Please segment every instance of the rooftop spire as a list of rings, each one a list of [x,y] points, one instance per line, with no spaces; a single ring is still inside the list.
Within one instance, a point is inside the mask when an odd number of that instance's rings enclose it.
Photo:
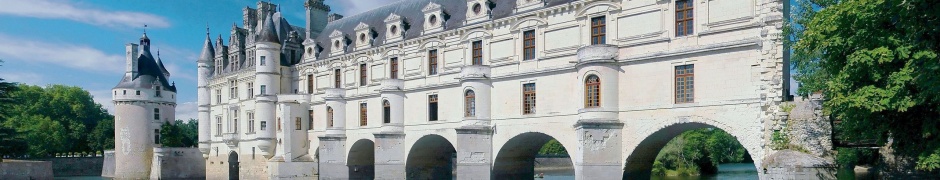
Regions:
[[[272,17],[273,15],[269,14],[265,19],[259,34],[258,41],[261,42],[267,42],[280,43],[279,37],[278,36],[275,31],[276,31]]]
[[[201,54],[197,60],[199,62],[209,62],[213,60],[215,52],[212,43],[210,36],[208,24],[207,22],[206,32],[206,36],[203,48]]]

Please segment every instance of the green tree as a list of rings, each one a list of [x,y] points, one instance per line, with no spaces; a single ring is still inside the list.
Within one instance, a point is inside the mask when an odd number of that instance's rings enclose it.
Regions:
[[[12,128],[21,133],[19,136],[29,142],[28,155],[35,158],[52,156],[56,153],[65,153],[94,152],[101,149],[93,149],[93,146],[106,144],[111,142],[93,142],[93,129],[98,126],[98,122],[113,119],[101,106],[93,101],[93,97],[86,91],[78,87],[58,85],[43,87],[20,84],[17,91],[10,93],[12,99],[17,102],[9,106],[3,114],[8,119],[2,123],[4,127]],[[105,139],[103,135],[99,139]]]
[[[554,139],[548,141],[545,145],[543,145],[539,151],[538,155],[568,155],[567,151],[561,143]]]
[[[9,107],[15,103],[13,98],[11,98],[11,93],[17,89],[16,83],[7,82],[0,76],[0,162],[2,162],[4,157],[10,156],[15,157],[21,156],[25,154],[27,150],[27,145],[25,140],[21,137],[16,129],[3,126],[2,125],[6,120],[6,116],[5,111],[8,111]],[[0,64],[4,61],[0,60]]]
[[[710,174],[717,173],[718,165],[722,163],[737,163],[749,160],[746,150],[743,147],[735,138],[726,132],[719,129],[706,128],[688,131],[681,134],[668,142],[658,154],[654,163],[654,174],[664,174],[669,170],[676,171],[681,175]]]
[[[793,19],[784,33],[793,53],[791,59],[797,73],[795,77],[802,85],[798,92],[803,96],[820,91],[826,99],[823,110],[843,122],[835,128],[852,136],[847,140],[876,139],[883,144],[891,137],[894,141],[893,146],[900,155],[917,158],[917,169],[931,171],[940,169],[940,90],[940,62],[938,56],[940,46],[940,1],[932,0],[798,0]]]
[[[163,147],[194,147],[198,145],[198,121],[194,119],[191,119],[184,123],[182,120],[176,120],[172,122],[166,122],[161,126],[160,137],[160,142]]]

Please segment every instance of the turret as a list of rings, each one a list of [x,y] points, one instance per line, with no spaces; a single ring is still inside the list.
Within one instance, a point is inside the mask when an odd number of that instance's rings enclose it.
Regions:
[[[211,73],[215,54],[210,37],[209,36],[208,27],[207,29],[206,38],[200,55],[197,61],[198,73],[197,85],[198,117],[199,133],[198,138],[200,151],[202,152],[204,157],[208,157],[209,152],[209,143],[211,134],[210,129],[211,125],[210,114],[210,96],[208,87],[208,79]]]
[[[306,37],[313,39],[319,35],[325,27],[328,22],[327,20],[328,14],[331,10],[329,6],[323,3],[323,0],[307,0],[304,4],[306,11],[306,27],[307,31]]]
[[[275,120],[275,102],[277,102],[277,94],[280,89],[280,54],[281,48],[280,41],[275,31],[274,23],[272,19],[273,15],[269,14],[266,17],[258,34],[256,45],[256,50],[255,57],[258,62],[254,69],[257,71],[254,86],[255,91],[256,103],[255,112],[259,123],[265,124],[269,127],[275,127],[277,122]],[[274,155],[275,143],[275,128],[266,128],[258,133],[258,139],[264,139],[258,145],[265,157],[269,158]],[[287,122],[291,119],[287,119],[282,122]]]
[[[158,48],[157,55],[157,64],[159,68],[167,79],[168,78],[170,77],[170,74],[162,62],[162,59],[160,57],[160,52]]]
[[[150,177],[150,166],[153,160],[154,148],[161,146],[159,134],[161,130],[160,125],[168,121],[175,120],[176,88],[167,77],[169,73],[164,68],[161,61],[151,55],[150,50],[150,40],[145,33],[140,39],[141,53],[135,58],[128,58],[128,72],[113,90],[113,96],[115,124],[114,123],[115,162],[121,162],[121,166],[116,166],[114,172],[114,179],[145,179]],[[129,43],[126,47],[129,56],[133,57],[137,54],[136,45]]]

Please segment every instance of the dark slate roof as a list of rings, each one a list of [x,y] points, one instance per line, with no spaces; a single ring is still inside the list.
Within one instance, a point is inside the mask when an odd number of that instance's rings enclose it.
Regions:
[[[339,30],[348,38],[355,36],[355,28],[361,22],[369,25],[375,32],[379,32],[372,46],[380,46],[384,44],[386,28],[384,20],[392,13],[399,15],[410,26],[405,30],[404,40],[420,37],[423,30],[424,16],[423,8],[431,2],[439,4],[441,8],[449,17],[444,25],[444,31],[455,29],[462,27],[466,19],[467,3],[463,1],[445,0],[404,0],[358,14],[344,17],[341,19],[328,23],[321,33],[315,39],[322,49],[320,60],[328,57],[333,48],[330,37],[329,37],[334,30]],[[493,20],[508,17],[514,15],[514,10],[516,6],[516,0],[489,0],[493,3],[491,15]],[[546,0],[545,7],[549,7],[569,3],[576,0]],[[356,45],[351,43],[350,48]]]
[[[209,62],[214,60],[214,55],[215,53],[213,45],[208,33],[207,33],[205,42],[200,56],[199,57],[198,61],[203,62]]]
[[[115,88],[126,88],[145,89],[149,89],[153,87],[153,84],[158,83],[168,91],[177,92],[176,87],[170,83],[168,79],[164,74],[158,63],[154,58],[149,49],[149,45],[143,45],[141,53],[137,59],[138,63],[138,73],[136,77],[132,77],[124,76]]]
[[[167,70],[162,62],[162,59],[160,58],[160,54],[158,49],[157,56],[157,64],[159,68],[164,74],[169,75],[169,74],[168,70]]]
[[[262,27],[258,36],[259,36],[257,41],[260,42],[268,42],[281,43],[278,36],[277,31],[276,33],[277,30],[273,22],[272,17],[274,15],[267,15],[263,23]]]

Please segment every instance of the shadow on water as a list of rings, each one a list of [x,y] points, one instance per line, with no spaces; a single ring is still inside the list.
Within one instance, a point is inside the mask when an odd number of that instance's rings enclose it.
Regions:
[[[730,163],[726,164],[720,164],[719,166],[718,173],[714,175],[698,176],[656,176],[650,178],[653,180],[720,180],[749,180],[758,179],[757,168],[751,163]]]

